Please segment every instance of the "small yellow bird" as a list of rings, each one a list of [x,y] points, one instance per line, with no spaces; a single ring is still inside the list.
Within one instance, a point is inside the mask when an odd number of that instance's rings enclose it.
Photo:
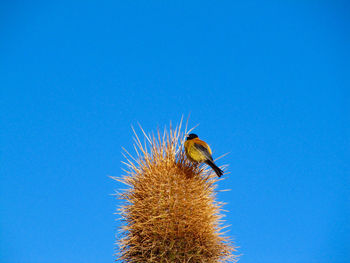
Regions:
[[[190,134],[186,135],[186,140],[184,144],[185,150],[186,155],[190,161],[194,162],[203,163],[203,162],[210,166],[220,178],[222,174],[223,176],[223,171],[217,166],[215,164],[212,157],[212,152],[208,144],[204,141],[200,140],[196,134]]]

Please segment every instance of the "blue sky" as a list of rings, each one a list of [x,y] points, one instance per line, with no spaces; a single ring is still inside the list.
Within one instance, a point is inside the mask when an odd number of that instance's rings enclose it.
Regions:
[[[228,203],[226,217],[230,232],[240,249],[242,263],[350,263],[349,160],[349,79],[350,59],[349,4],[344,1],[221,1],[40,1],[2,3],[0,19],[1,154],[0,215],[0,253],[2,263],[72,263],[113,262],[115,236],[117,225],[115,212],[118,202],[110,195],[121,186],[107,177],[122,174],[121,146],[132,150],[132,134],[130,126],[140,122],[147,132],[179,121],[182,116],[191,113],[190,126],[201,124],[195,131],[213,147],[215,157],[230,151],[228,156],[218,161],[218,165],[229,164],[229,173],[218,189],[232,189],[219,194],[219,199]]]

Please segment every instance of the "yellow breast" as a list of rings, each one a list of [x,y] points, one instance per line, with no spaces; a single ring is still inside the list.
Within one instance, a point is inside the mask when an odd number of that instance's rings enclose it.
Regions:
[[[185,152],[187,157],[193,162],[203,162],[207,160],[207,157],[199,150],[194,146],[194,141],[192,140],[190,140],[185,142]]]

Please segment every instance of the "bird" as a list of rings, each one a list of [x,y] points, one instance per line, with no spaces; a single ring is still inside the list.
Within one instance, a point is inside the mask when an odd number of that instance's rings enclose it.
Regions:
[[[223,176],[223,171],[215,164],[212,157],[212,153],[211,149],[207,143],[202,140],[200,140],[196,134],[191,133],[186,135],[186,140],[184,144],[185,152],[188,159],[193,162],[201,163],[205,163],[211,167],[217,175],[219,177]]]

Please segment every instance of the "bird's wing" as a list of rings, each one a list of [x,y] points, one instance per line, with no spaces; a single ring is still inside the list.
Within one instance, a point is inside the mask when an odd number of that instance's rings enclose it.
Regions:
[[[207,157],[205,158],[209,158],[207,159],[213,161],[210,151],[209,145],[208,147],[206,147],[198,143],[194,143],[194,147],[198,150],[204,155]]]

